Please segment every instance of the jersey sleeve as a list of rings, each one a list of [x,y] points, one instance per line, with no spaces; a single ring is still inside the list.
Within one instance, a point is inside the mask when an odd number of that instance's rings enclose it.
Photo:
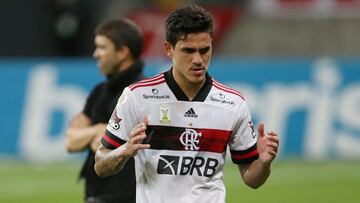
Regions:
[[[238,164],[248,164],[252,162],[258,158],[257,143],[257,135],[252,122],[251,117],[250,111],[246,102],[244,102],[240,108],[239,113],[240,113],[238,122],[237,124],[237,128],[234,132],[231,138],[229,145],[231,156],[233,163]]]
[[[119,98],[116,106],[108,123],[106,128],[105,135],[102,137],[101,142],[106,148],[110,149],[114,149],[124,144],[128,139],[128,137],[133,128],[142,120],[139,119],[140,111],[134,98],[131,91],[127,88],[125,88],[122,94]]]

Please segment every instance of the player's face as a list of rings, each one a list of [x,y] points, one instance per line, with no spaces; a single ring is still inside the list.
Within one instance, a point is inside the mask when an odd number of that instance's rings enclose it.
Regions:
[[[118,71],[119,67],[120,60],[114,44],[110,39],[105,36],[99,35],[98,34],[95,38],[95,50],[93,54],[93,56],[97,61],[97,65],[99,68],[102,74],[105,75],[110,76],[114,74]]]
[[[209,33],[205,32],[197,33],[188,34],[185,38],[178,41],[174,47],[169,43],[165,41],[165,46],[168,56],[172,59],[173,65],[173,73],[174,77],[177,82],[181,81],[189,85],[201,85],[205,80],[205,75],[208,68],[209,62],[211,57],[212,49],[212,39]]]

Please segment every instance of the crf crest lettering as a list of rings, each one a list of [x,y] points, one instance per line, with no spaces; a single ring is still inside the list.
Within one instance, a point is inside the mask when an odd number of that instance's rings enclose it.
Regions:
[[[194,151],[195,150],[199,150],[198,143],[199,145],[199,138],[201,137],[201,133],[199,133],[196,131],[192,129],[186,129],[186,131],[181,134],[180,138],[180,142],[185,146],[185,150],[190,150]]]

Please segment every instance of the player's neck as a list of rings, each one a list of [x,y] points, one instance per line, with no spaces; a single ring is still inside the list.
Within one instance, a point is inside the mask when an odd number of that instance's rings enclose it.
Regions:
[[[189,85],[189,83],[188,83],[183,87],[180,86],[180,87],[183,91],[190,101],[192,101],[198,93],[200,90],[205,81],[202,82],[202,83],[198,85],[199,84],[193,85]]]
[[[190,101],[192,101],[198,93],[204,84],[205,83],[205,79],[200,83],[194,83],[189,81],[185,78],[184,77],[180,77],[173,73],[173,76],[175,81],[187,97]]]
[[[135,62],[132,58],[129,57],[120,62],[118,70],[119,72],[123,72],[131,67]]]

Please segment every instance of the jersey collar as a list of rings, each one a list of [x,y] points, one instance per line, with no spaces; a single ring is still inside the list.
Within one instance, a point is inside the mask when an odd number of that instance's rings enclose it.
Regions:
[[[179,101],[190,101],[189,99],[176,82],[172,74],[172,67],[171,69],[165,72],[164,74],[165,80],[167,84],[173,93]],[[211,77],[207,72],[205,76],[206,77],[206,81],[192,101],[196,101],[201,102],[205,101],[205,100],[209,93],[211,89],[212,85],[212,79]]]

